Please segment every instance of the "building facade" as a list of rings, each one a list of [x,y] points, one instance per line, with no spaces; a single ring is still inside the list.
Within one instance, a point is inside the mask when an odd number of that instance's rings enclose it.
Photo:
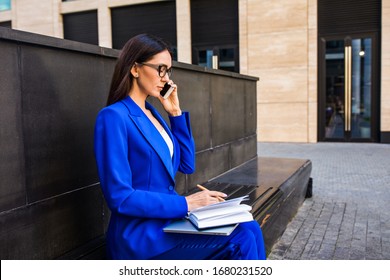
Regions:
[[[257,86],[257,132],[259,141],[276,142],[306,142],[333,141],[390,143],[390,1],[380,0],[202,0],[75,0],[71,1],[51,0],[0,0],[0,26],[99,45],[104,47],[120,49],[129,37],[142,32],[153,33],[169,40],[175,49],[175,60],[260,77]]]

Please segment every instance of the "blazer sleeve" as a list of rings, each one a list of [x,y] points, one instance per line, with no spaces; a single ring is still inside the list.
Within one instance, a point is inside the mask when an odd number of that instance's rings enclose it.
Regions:
[[[194,173],[195,169],[195,146],[190,123],[189,112],[183,112],[181,116],[173,117],[169,117],[171,125],[171,129],[172,133],[175,137],[179,143],[180,151],[180,161],[178,169],[181,172],[185,174],[190,174]]]
[[[182,196],[136,189],[132,187],[132,172],[128,160],[128,140],[126,125],[126,121],[127,115],[124,116],[106,106],[98,115],[95,126],[94,141],[94,151],[102,190],[110,210],[117,213],[130,216],[142,218],[164,218],[168,219],[184,217],[187,213],[187,204],[185,198]]]

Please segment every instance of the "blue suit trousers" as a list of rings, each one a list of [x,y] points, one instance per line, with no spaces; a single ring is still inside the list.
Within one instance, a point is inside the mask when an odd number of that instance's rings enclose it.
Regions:
[[[242,223],[228,236],[205,235],[187,234],[177,234],[178,244],[174,248],[155,257],[152,259],[173,260],[200,260],[204,259],[235,260],[266,260],[266,252],[261,229],[256,221],[249,222]]]

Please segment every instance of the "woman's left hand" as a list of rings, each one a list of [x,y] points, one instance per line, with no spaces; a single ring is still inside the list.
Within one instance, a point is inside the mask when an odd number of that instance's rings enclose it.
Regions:
[[[165,110],[169,115],[174,116],[179,116],[183,113],[182,112],[180,108],[177,90],[177,85],[172,82],[174,81],[170,80],[168,83],[175,89],[173,91],[167,99],[165,99],[161,96],[159,96],[159,99]]]

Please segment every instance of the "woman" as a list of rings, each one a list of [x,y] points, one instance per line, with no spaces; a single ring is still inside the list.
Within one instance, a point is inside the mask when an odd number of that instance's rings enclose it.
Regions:
[[[111,212],[111,216],[106,238],[109,259],[180,259],[235,258],[249,259],[265,258],[264,246],[260,229],[256,222],[242,224],[228,237],[200,236],[181,234],[164,233],[163,229],[172,219],[185,217],[188,211],[203,206],[218,202],[219,198],[227,195],[216,191],[203,191],[187,196],[181,196],[176,193],[174,177],[177,171],[189,174],[195,171],[195,150],[188,112],[182,112],[178,97],[178,88],[170,78],[172,63],[172,56],[169,46],[159,38],[144,33],[129,40],[123,48],[116,64],[106,107],[100,111],[95,124],[95,154],[102,190]],[[170,128],[159,114],[146,100],[149,96],[158,99],[169,116]],[[161,97],[160,92],[166,82],[175,89],[167,99]]]

